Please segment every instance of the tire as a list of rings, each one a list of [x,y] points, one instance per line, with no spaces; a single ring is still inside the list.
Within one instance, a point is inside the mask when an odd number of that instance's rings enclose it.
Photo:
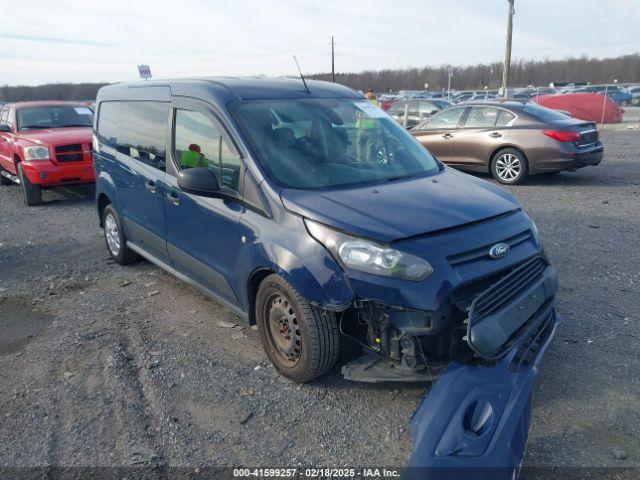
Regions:
[[[5,170],[0,167],[0,185],[5,186],[13,185],[14,183],[13,181],[6,177],[1,174],[2,170],[3,171]]]
[[[522,152],[513,148],[506,148],[497,152],[493,157],[491,161],[491,171],[492,175],[500,184],[511,185],[524,183],[528,177],[528,161]]]
[[[311,305],[287,281],[277,274],[272,274],[262,281],[257,292],[255,304],[258,333],[267,356],[280,373],[296,382],[304,383],[324,375],[334,367],[339,353],[340,338],[335,314]]]
[[[121,265],[126,265],[139,261],[141,257],[135,252],[126,246],[126,238],[123,231],[120,220],[113,206],[110,204],[105,207],[102,220],[103,230],[108,251],[115,262]]]
[[[31,183],[24,171],[22,163],[18,163],[17,169],[21,184],[25,203],[27,206],[31,206],[38,205],[42,203],[42,190],[40,185],[35,184]]]

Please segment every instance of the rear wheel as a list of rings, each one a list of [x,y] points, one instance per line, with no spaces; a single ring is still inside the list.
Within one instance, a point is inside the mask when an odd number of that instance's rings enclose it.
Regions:
[[[269,359],[282,374],[297,382],[306,382],[323,375],[332,369],[336,362],[339,350],[339,333],[334,313],[313,306],[285,280],[277,274],[272,274],[263,280],[258,290],[255,305],[259,337]]]
[[[103,214],[103,225],[105,240],[111,257],[119,264],[124,265],[132,263],[140,259],[139,255],[126,246],[126,238],[122,229],[121,223],[115,210],[111,204],[105,207]]]
[[[24,199],[27,206],[31,206],[38,205],[42,203],[42,190],[40,185],[35,184],[31,183],[24,171],[22,163],[18,163],[18,167],[17,168],[23,192]]]
[[[511,148],[507,148],[497,152],[494,156],[491,163],[491,171],[494,178],[500,183],[509,185],[523,183],[528,177],[528,163],[524,155],[518,150]]]

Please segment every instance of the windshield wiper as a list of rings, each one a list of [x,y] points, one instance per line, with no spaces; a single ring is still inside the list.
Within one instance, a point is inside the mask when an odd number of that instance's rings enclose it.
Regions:
[[[28,125],[26,126],[21,126],[19,130],[21,131],[27,129],[44,129],[53,128],[49,126],[37,125]]]
[[[54,127],[56,128],[75,127],[92,127],[92,125],[82,124],[63,124],[65,125],[61,125]]]
[[[400,176],[391,177],[386,179],[387,182],[412,178],[412,175],[398,175]]]

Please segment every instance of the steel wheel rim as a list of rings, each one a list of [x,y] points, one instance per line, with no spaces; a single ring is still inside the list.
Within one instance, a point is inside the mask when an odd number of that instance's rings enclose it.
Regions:
[[[509,153],[501,154],[496,161],[496,172],[499,178],[508,182],[513,182],[519,177],[522,171],[522,164],[520,160],[516,155]]]
[[[275,353],[285,364],[292,367],[298,364],[300,360],[302,349],[299,325],[296,313],[291,303],[284,295],[277,293],[269,297],[265,305],[265,317],[267,320],[267,335]]]
[[[117,223],[114,217],[111,213],[108,213],[105,218],[105,235],[106,239],[109,249],[114,256],[117,256],[120,250],[120,240],[119,236]]]

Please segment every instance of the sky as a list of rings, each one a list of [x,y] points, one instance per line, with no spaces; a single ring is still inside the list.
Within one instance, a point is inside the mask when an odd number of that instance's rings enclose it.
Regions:
[[[138,79],[137,64],[149,64],[154,78],[225,75],[296,75],[297,71],[293,59],[295,54],[305,74],[331,71],[330,38],[335,36],[336,72],[344,72],[438,65],[464,65],[501,60],[504,54],[507,0],[407,0],[392,2],[388,0],[108,0],[4,0],[0,20],[0,85],[32,85],[55,82],[109,82],[130,81]],[[640,51],[640,0],[515,0],[513,57],[530,59],[559,58],[570,56],[611,57]]]

